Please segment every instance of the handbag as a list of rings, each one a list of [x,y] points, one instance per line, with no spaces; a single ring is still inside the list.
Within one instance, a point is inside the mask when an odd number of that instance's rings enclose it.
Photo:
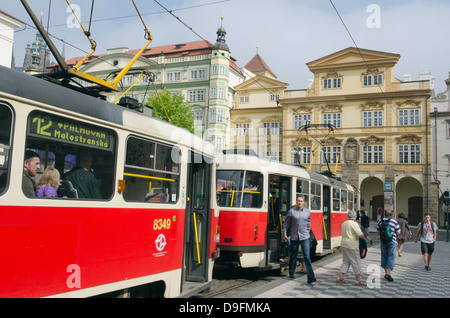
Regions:
[[[289,245],[287,240],[284,240],[282,244],[281,243],[280,252],[280,258],[285,258],[289,256]]]
[[[363,259],[366,257],[367,253],[367,243],[365,239],[363,238],[359,238],[359,246],[360,258]]]

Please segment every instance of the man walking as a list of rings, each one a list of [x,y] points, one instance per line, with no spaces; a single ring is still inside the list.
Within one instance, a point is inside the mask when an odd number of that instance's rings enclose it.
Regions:
[[[304,256],[308,280],[308,285],[316,281],[310,258],[310,240],[311,218],[309,209],[304,207],[304,195],[299,195],[296,202],[296,206],[288,211],[285,219],[284,234],[285,241],[289,235],[290,239],[290,250],[289,273],[290,278],[295,278],[296,261],[298,252],[298,246],[301,245],[302,251]]]
[[[417,231],[414,242],[416,243],[420,233],[421,250],[423,257],[425,265],[425,270],[430,271],[430,266],[431,256],[434,252],[434,248],[437,235],[437,227],[435,223],[430,221],[431,217],[429,213],[424,213],[424,220],[417,225]]]

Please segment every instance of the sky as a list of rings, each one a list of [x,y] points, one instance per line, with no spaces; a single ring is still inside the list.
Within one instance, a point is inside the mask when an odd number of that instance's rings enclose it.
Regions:
[[[404,74],[410,74],[412,80],[418,80],[420,71],[430,71],[435,78],[435,92],[440,93],[446,89],[444,81],[449,77],[450,67],[450,1],[444,0],[237,0],[134,0],[153,38],[151,47],[195,41],[206,39],[212,43],[216,43],[216,32],[223,14],[223,26],[227,32],[226,41],[239,67],[244,67],[258,52],[275,74],[278,80],[289,84],[289,89],[304,89],[313,75],[305,64],[351,46],[373,50],[401,54],[400,59],[394,69],[394,75],[401,80]],[[94,4],[90,34],[97,45],[96,54],[104,54],[108,48],[126,47],[133,49],[141,48],[145,43],[143,27],[131,0],[96,0]],[[61,53],[65,41],[65,59],[85,55],[90,49],[90,45],[68,7],[65,0],[27,0],[30,6],[38,17],[42,16],[44,27],[54,36],[53,41]],[[14,54],[16,66],[22,66],[26,45],[35,39],[36,28],[19,0],[1,0],[0,8],[28,25],[15,30]],[[78,10],[83,26],[88,30],[92,0],[69,0],[73,7]],[[168,13],[162,6],[171,11],[179,20]]]

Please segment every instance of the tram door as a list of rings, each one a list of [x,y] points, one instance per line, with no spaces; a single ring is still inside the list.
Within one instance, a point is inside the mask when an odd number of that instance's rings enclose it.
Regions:
[[[208,248],[209,213],[210,209],[210,201],[209,203],[210,192],[209,187],[211,175],[211,164],[206,162],[202,155],[195,153],[191,153],[191,160],[188,171],[188,181],[186,195],[186,221],[185,254],[185,267],[186,271],[185,280],[190,281],[203,282],[207,280]]]
[[[285,216],[290,209],[291,203],[291,178],[277,175],[269,175],[269,209],[267,239],[268,245],[267,254],[268,252],[267,260],[270,262],[277,261],[279,258],[278,252],[280,248],[283,238],[282,226],[283,226]]]
[[[330,234],[331,226],[331,199],[330,186],[323,185],[323,218],[322,222],[323,234],[323,248],[326,249],[330,249],[331,247],[331,232]]]

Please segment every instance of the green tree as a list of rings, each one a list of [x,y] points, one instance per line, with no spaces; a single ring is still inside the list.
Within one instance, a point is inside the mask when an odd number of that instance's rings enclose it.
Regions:
[[[181,92],[171,93],[165,90],[161,90],[163,91],[158,91],[160,98],[161,96],[162,103],[157,95],[151,95],[147,100],[146,105],[153,107],[153,115],[154,117],[171,123],[179,127],[184,128],[193,133],[194,131],[194,120],[190,104],[184,100]]]

